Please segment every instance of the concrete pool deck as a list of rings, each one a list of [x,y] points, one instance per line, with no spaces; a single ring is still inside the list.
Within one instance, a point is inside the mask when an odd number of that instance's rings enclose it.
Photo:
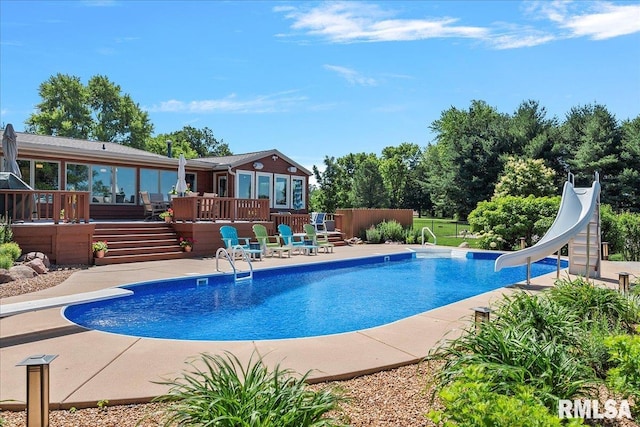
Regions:
[[[302,373],[312,370],[310,378],[314,382],[333,379],[345,379],[419,361],[444,337],[455,337],[471,322],[472,307],[489,305],[506,293],[513,292],[512,288],[503,288],[382,326],[355,332],[311,338],[256,341],[181,341],[128,337],[80,328],[63,319],[60,307],[0,318],[0,401],[14,400],[1,404],[2,409],[23,409],[26,398],[25,368],[14,366],[26,357],[36,354],[59,354],[50,367],[50,409],[93,407],[101,400],[108,400],[110,405],[145,402],[167,391],[167,387],[154,382],[177,377],[189,367],[185,362],[202,353],[219,354],[228,350],[245,363],[252,355],[260,355],[268,366],[276,365]],[[215,259],[184,259],[92,267],[75,273],[61,285],[38,292],[2,299],[2,304],[6,304],[92,291],[135,282],[194,275],[215,273]],[[335,248],[334,254],[294,255],[290,258],[270,258],[253,263],[254,269],[403,252],[420,246],[390,245],[355,245]],[[617,287],[619,271],[625,271],[640,276],[640,263],[602,262],[602,278],[595,281]],[[533,288],[539,289],[553,285],[555,272],[532,280]],[[221,261],[220,266],[228,271],[230,265]],[[567,272],[563,270],[560,277],[567,277]]]

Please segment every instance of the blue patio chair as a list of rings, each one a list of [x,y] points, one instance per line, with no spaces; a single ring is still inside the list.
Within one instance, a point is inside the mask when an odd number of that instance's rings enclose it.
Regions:
[[[304,246],[304,236],[294,236],[294,234],[289,226],[285,224],[278,224],[278,231],[282,240],[283,246],[291,247],[295,249],[296,246]]]
[[[316,231],[316,232],[321,231],[326,231],[326,226],[325,222],[326,218],[326,213],[322,212],[312,212],[311,217],[311,223]]]
[[[239,238],[235,227],[231,226],[222,226],[220,229],[221,236],[227,250],[234,256],[241,252],[240,249],[241,249],[252,257],[258,257],[260,259],[263,251],[259,248],[259,244],[254,248],[251,247],[250,238]],[[241,243],[242,240],[245,243]]]

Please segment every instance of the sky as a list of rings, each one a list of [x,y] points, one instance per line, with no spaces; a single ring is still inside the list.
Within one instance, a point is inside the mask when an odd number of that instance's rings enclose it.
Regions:
[[[91,76],[106,75],[147,112],[154,127],[154,135],[180,130],[185,126],[208,128],[236,154],[275,148],[307,168],[321,166],[325,156],[340,157],[352,152],[381,153],[382,148],[408,142],[424,147],[436,139],[430,127],[448,108],[468,109],[473,100],[481,100],[505,114],[513,114],[523,101],[534,100],[547,109],[547,117],[563,120],[571,108],[592,104],[602,104],[620,121],[640,115],[640,3],[636,1],[351,1],[340,2],[270,1],[133,1],[129,0],[53,1],[0,0],[0,121],[24,132],[25,122],[41,99],[38,92],[39,85],[58,73],[78,76],[85,86]]]

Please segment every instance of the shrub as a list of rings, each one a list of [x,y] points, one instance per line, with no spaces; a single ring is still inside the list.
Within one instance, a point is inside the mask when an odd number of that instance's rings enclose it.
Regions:
[[[411,228],[405,231],[405,237],[404,241],[408,244],[422,244],[422,233],[421,229]],[[430,234],[425,233],[425,243],[429,241]]]
[[[405,232],[401,224],[394,220],[389,221],[384,221],[375,227],[380,231],[383,242],[384,241],[404,242]]]
[[[640,214],[636,213],[624,212],[618,216],[618,227],[623,243],[622,251],[625,261],[640,261]]]
[[[0,254],[0,268],[5,269],[9,269],[13,266],[14,262],[14,261],[10,255],[6,254]]]
[[[577,278],[572,281],[567,279],[557,281],[556,286],[549,290],[549,297],[571,311],[580,318],[587,321],[607,321],[610,332],[617,332],[617,327],[621,327],[628,331],[632,331],[634,324],[640,321],[640,307],[636,301],[625,297],[614,290],[593,284],[583,278]]]
[[[492,239],[485,239],[487,244],[496,243],[496,248],[483,246],[482,235],[480,245],[488,249],[510,249],[519,247],[519,238],[524,236],[529,247],[547,231],[556,215],[559,207],[560,197],[544,197],[536,198],[532,196],[524,197],[507,196],[496,198],[490,201],[479,202],[477,206],[468,216],[468,220],[473,232],[486,233],[492,233],[496,237]]]
[[[371,227],[366,230],[366,241],[369,243],[374,243],[374,244],[383,242],[382,241],[382,234],[379,229],[375,227]]]
[[[609,351],[610,361],[616,366],[609,370],[607,377],[607,382],[613,390],[621,393],[626,396],[634,396],[636,402],[640,402],[640,336],[622,335],[607,337],[604,342]]]
[[[13,261],[17,260],[22,254],[22,250],[18,244],[14,242],[10,242],[8,243],[4,243],[0,244],[0,254],[7,255],[11,257]]]
[[[168,393],[156,399],[157,401],[172,402],[166,410],[164,426],[183,425],[213,425],[221,427],[230,426],[277,426],[281,427],[328,426],[339,425],[332,419],[323,417],[326,413],[336,408],[342,398],[328,391],[320,391],[316,392],[308,390],[305,382],[308,374],[295,379],[291,371],[281,370],[278,366],[270,373],[259,358],[256,362],[251,358],[246,367],[233,355],[227,353],[223,356],[204,354],[198,359],[191,362],[192,371],[183,374],[182,378],[160,383],[171,386]],[[196,361],[204,365],[202,369],[196,365]]]
[[[469,329],[460,337],[434,350],[428,358],[444,361],[443,369],[435,376],[441,386],[447,386],[460,379],[461,373],[469,366],[481,367],[492,392],[515,396],[522,386],[526,386],[535,391],[535,397],[551,411],[557,410],[558,398],[568,399],[585,394],[591,390],[597,379],[594,369],[577,349],[583,328],[581,318],[551,299],[547,295],[531,296],[523,291],[503,300],[495,309],[495,320],[482,326],[479,330]]]
[[[13,232],[11,227],[11,223],[10,219],[5,219],[4,217],[0,217],[0,244],[5,243],[12,242],[13,238]]]
[[[464,368],[460,378],[441,390],[439,394],[446,411],[431,411],[428,416],[434,422],[448,426],[459,426],[492,427],[498,426],[511,427],[537,427],[570,426],[583,425],[583,419],[571,419],[567,424],[563,424],[556,414],[551,413],[536,397],[531,387],[525,386],[518,386],[513,395],[504,395],[491,390],[489,378],[483,367],[474,366]]]

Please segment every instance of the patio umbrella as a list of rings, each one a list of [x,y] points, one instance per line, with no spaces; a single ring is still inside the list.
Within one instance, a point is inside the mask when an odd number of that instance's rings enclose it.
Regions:
[[[180,154],[178,168],[178,178],[176,186],[176,191],[179,195],[183,195],[187,190],[186,175],[185,168],[187,163],[185,158],[183,154]]]
[[[17,137],[12,124],[7,124],[4,131],[2,139],[2,144],[4,156],[4,172],[11,172],[20,178],[22,177],[17,161],[17,156],[18,152],[17,147]]]

